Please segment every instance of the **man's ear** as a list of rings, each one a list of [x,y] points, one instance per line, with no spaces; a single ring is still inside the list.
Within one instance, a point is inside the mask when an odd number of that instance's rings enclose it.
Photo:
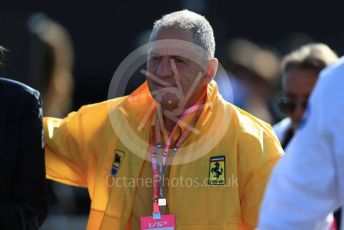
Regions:
[[[218,67],[218,59],[216,58],[214,58],[210,60],[209,59],[207,68],[206,73],[206,79],[207,83],[210,83],[214,78],[216,74]]]

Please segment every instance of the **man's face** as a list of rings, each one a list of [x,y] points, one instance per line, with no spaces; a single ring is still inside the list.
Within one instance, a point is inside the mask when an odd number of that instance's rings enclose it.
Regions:
[[[154,47],[154,43],[149,53],[147,65],[147,72],[157,78],[154,78],[147,76],[147,80],[150,91],[154,99],[165,109],[169,110],[180,109],[184,109],[194,104],[200,96],[201,97],[206,90],[209,80],[206,69],[193,61],[203,57],[198,57],[193,52],[173,46]],[[153,41],[156,41],[164,39],[171,39],[182,40],[187,42],[194,43],[191,33],[177,28],[164,28],[159,30],[154,34]],[[208,66],[206,62],[204,66]]]
[[[319,71],[315,69],[309,68],[306,69],[294,68],[287,73],[285,77],[284,93],[288,104],[287,108],[288,115],[291,119],[294,127],[298,125],[302,118],[304,114],[306,108],[304,107],[307,105],[308,99],[316,83],[318,77]]]

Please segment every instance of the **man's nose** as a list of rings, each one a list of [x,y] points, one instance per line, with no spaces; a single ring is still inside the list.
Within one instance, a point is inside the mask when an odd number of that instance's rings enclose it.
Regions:
[[[173,73],[171,65],[170,58],[168,57],[162,57],[160,61],[157,73],[158,77],[163,78],[169,77],[172,76]]]

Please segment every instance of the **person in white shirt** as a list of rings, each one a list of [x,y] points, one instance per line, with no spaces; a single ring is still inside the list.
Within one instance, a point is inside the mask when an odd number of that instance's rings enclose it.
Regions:
[[[273,127],[275,132],[281,143],[283,148],[286,147],[293,136],[296,129],[304,114],[308,99],[313,89],[318,78],[319,72],[328,65],[334,63],[338,58],[334,51],[330,49],[327,45],[320,43],[311,43],[303,46],[293,51],[285,56],[282,61],[282,99],[279,105],[282,112],[284,112],[288,116]]]
[[[259,229],[267,229],[271,230],[278,229],[300,229],[304,230],[311,229],[316,229],[319,223],[325,219],[328,214],[344,204],[344,120],[342,116],[344,109],[344,56],[338,62],[324,70],[321,74],[318,82],[312,94],[308,108],[304,118],[295,135],[288,147],[285,155],[280,161],[276,167],[270,179],[260,211]]]

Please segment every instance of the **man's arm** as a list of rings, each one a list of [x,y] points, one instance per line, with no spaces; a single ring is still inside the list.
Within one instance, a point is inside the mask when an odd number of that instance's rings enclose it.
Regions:
[[[82,106],[77,112],[71,112],[68,116],[63,119],[45,117],[43,120],[45,146],[46,178],[65,184],[81,187],[87,187],[92,190],[91,185],[97,171],[96,170],[98,158],[98,154],[102,154],[104,145],[101,149],[93,147],[98,145],[99,135],[103,135],[104,127],[109,122],[109,105],[113,109],[117,107],[121,102],[123,98],[119,98],[110,102],[106,101],[94,104]],[[106,126],[108,129],[112,126]]]
[[[39,97],[39,93],[35,91],[33,94],[25,94],[23,101],[17,102],[22,104],[19,110],[19,114],[13,114],[13,116],[18,116],[19,129],[18,143],[19,143],[15,167],[16,166],[13,184],[11,188],[11,200],[5,203],[0,203],[0,223],[1,229],[37,229],[43,222],[47,214],[47,206],[45,180],[44,153],[43,146],[42,119],[41,102]]]
[[[85,148],[83,136],[84,129],[83,131],[82,119],[84,110],[84,106],[77,112],[72,112],[65,119],[49,118],[50,117],[45,118],[43,123],[45,135],[44,137],[45,141],[45,150],[46,172],[47,178],[61,183],[81,187],[86,187],[87,185],[88,157]]]
[[[277,138],[274,134],[271,127],[264,123],[252,124],[256,128],[250,133],[241,133],[238,145],[238,150],[239,168],[238,168],[241,210],[242,221],[245,229],[255,229],[258,221],[258,213],[268,180],[275,165],[283,154],[283,150]]]

